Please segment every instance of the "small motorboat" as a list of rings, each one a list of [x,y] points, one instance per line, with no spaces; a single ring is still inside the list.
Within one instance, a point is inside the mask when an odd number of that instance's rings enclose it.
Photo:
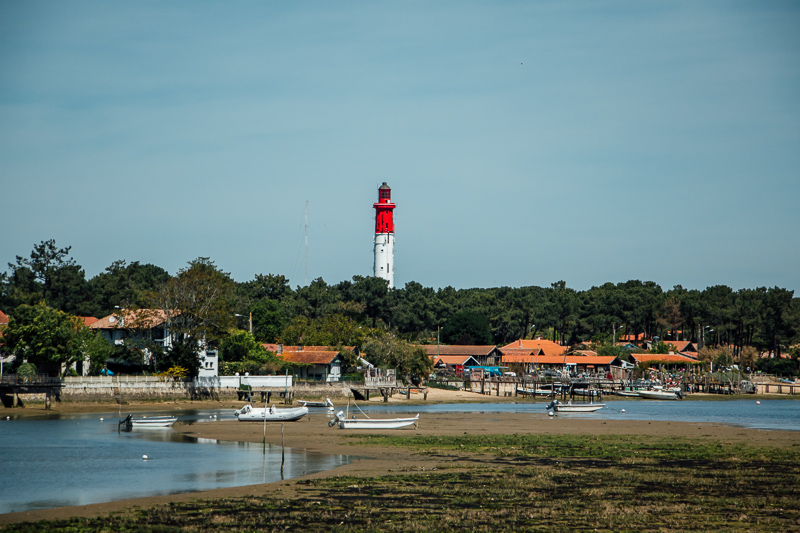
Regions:
[[[683,398],[683,393],[679,391],[659,390],[643,390],[638,392],[638,396],[645,399],[664,400],[677,400]]]
[[[298,400],[303,406],[311,408],[326,408],[329,410],[334,410],[334,405],[330,399],[331,398],[326,398],[325,402],[318,401],[314,401]]]
[[[342,410],[335,414],[334,419],[328,422],[329,427],[336,425],[341,429],[399,429],[411,426],[418,427],[419,414],[411,418],[396,418],[386,419],[364,418],[358,418],[354,416],[351,418],[347,418]]]
[[[124,426],[128,429],[135,428],[163,428],[172,426],[177,420],[177,416],[162,416],[142,417],[134,418],[129,414],[126,418],[120,421],[119,425]]]
[[[251,404],[246,404],[243,408],[233,412],[239,421],[259,421],[282,422],[299,420],[309,412],[308,407],[304,406],[289,408],[276,408],[274,404],[271,407],[257,408],[252,407]]]
[[[574,403],[570,402],[563,404],[557,400],[554,400],[546,406],[546,409],[551,410],[556,414],[561,413],[589,413],[597,411],[605,407],[607,405],[603,403],[596,403],[592,402],[586,403]]]

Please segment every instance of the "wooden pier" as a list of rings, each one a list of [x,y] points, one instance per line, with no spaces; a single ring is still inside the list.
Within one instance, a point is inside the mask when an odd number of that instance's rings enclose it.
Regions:
[[[405,395],[406,399],[410,399],[412,392],[423,393],[423,400],[427,400],[427,387],[385,386],[387,387],[351,387],[351,391],[355,399],[361,401],[369,401],[370,397],[376,394],[380,394],[385,404],[392,395],[399,393]]]
[[[12,374],[8,375],[3,375],[0,381],[0,399],[5,407],[22,407],[24,405],[20,396],[28,394],[45,394],[45,410],[51,409],[51,399],[55,398],[56,402],[60,402],[60,397],[62,384],[60,378],[55,378],[42,374],[34,376],[23,376]]]

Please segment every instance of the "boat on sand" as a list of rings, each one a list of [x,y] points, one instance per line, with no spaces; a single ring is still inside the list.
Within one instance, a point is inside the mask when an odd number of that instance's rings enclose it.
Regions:
[[[299,420],[309,412],[308,407],[304,406],[289,408],[276,408],[274,404],[271,407],[257,408],[251,406],[251,404],[246,404],[243,408],[233,412],[239,421],[256,421],[283,422]]]
[[[408,418],[393,418],[379,419],[364,417],[366,418],[358,418],[354,415],[352,418],[348,418],[343,411],[338,411],[335,416],[334,419],[328,422],[329,427],[333,427],[334,425],[338,425],[340,429],[399,429],[413,425],[418,428],[419,414],[414,417]]]
[[[298,402],[304,406],[311,408],[327,408],[330,410],[334,409],[334,405],[330,399],[331,398],[326,398],[326,401],[322,402],[323,401],[316,401],[298,400]]]

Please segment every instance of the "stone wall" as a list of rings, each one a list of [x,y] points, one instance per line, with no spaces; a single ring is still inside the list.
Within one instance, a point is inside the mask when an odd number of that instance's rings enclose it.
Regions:
[[[102,402],[117,401],[125,403],[133,401],[176,400],[204,400],[237,399],[238,386],[217,386],[219,382],[200,379],[188,382],[174,381],[165,381],[161,378],[140,376],[102,377],[77,377],[63,378],[60,394],[60,401],[73,401]],[[282,393],[288,389],[296,399],[343,399],[350,395],[350,382],[320,382],[296,383],[291,386],[268,387],[253,385],[254,391],[271,390],[274,395]],[[20,396],[23,402],[45,402],[45,394],[25,394]]]

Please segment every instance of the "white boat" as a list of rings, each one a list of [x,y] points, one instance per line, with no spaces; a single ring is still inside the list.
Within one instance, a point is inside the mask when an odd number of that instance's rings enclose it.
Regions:
[[[645,399],[666,400],[675,400],[682,399],[683,395],[680,391],[676,392],[672,391],[658,390],[650,390],[646,391],[638,391],[638,396]]]
[[[607,405],[603,403],[575,403],[569,402],[565,404],[560,403],[558,400],[554,400],[545,407],[549,410],[551,409],[555,413],[589,413],[597,411],[605,407]]]
[[[615,391],[615,394],[619,396],[630,397],[639,397],[638,391]]]
[[[535,395],[539,395],[544,396],[553,394],[552,390],[540,388],[534,388],[536,389],[531,388],[517,387],[517,393],[520,394]]]
[[[275,422],[296,421],[306,415],[309,411],[308,407],[304,406],[289,408],[276,408],[274,405],[268,408],[253,408],[251,404],[246,404],[243,408],[233,412],[239,421],[266,421]]]
[[[347,418],[343,411],[339,411],[332,420],[328,422],[329,428],[338,424],[340,429],[399,429],[413,425],[418,428],[419,414],[412,418],[375,419],[373,418]]]
[[[540,385],[534,388],[528,387],[517,387],[518,394],[541,395],[552,395],[561,391],[562,386],[559,382],[555,384],[546,384]]]
[[[330,399],[331,398],[326,398],[325,402],[318,401],[314,401],[298,400],[302,405],[311,408],[326,408],[330,410],[334,409],[334,405]]]
[[[124,425],[128,428],[160,428],[169,427],[177,421],[177,416],[159,416],[134,418],[129,414],[124,420],[120,421],[120,425]]]

